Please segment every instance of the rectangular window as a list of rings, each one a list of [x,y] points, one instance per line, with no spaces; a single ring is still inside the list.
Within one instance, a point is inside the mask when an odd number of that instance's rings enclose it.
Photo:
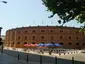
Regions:
[[[41,32],[45,32],[45,30],[41,30]]]
[[[32,30],[33,33],[37,32],[35,31],[37,30]]]
[[[24,34],[28,34],[28,31],[25,31]]]
[[[78,39],[78,37],[75,38]]]
[[[27,38],[27,36],[25,36],[25,41]]]
[[[20,39],[20,36],[17,38]]]
[[[41,39],[44,39],[44,36],[42,36]]]
[[[61,35],[60,39],[64,38],[62,37]]]
[[[60,30],[60,32],[63,32],[63,30]]]
[[[71,36],[69,36],[69,39],[71,39]]]
[[[32,40],[35,40],[35,36],[34,37],[33,35]]]
[[[50,32],[55,32],[52,30],[50,30]]]

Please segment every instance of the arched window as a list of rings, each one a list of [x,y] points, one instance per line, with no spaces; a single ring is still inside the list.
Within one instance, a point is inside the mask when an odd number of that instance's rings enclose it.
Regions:
[[[18,39],[20,39],[20,36],[18,36]]]
[[[37,32],[35,31],[37,30],[32,30],[33,33]]]
[[[19,42],[16,44],[20,44],[20,42]]]
[[[24,42],[24,44],[27,44],[27,42]]]
[[[34,37],[33,35],[32,40],[35,40],[35,36]]]
[[[64,43],[62,42],[60,42],[60,45],[64,45]]]
[[[14,44],[14,43],[15,42],[11,43]]]
[[[46,43],[42,42],[40,43],[44,44]]]
[[[35,42],[32,42],[32,44],[35,44]]]
[[[71,36],[69,36],[69,39],[71,39]]]
[[[27,38],[27,36],[25,36],[25,41]]]
[[[41,30],[41,32],[45,32],[45,30]]]
[[[82,43],[82,45],[85,45],[85,43]]]
[[[71,41],[70,43],[69,41],[68,45],[72,45]]]
[[[41,39],[44,39],[44,36],[42,36]]]
[[[24,31],[24,34],[28,34],[28,31]]]
[[[60,30],[60,32],[63,32],[63,30]]]
[[[75,38],[78,39],[78,37]]]
[[[60,40],[61,39],[64,37],[60,36]]]
[[[51,42],[51,44],[56,44],[53,42]]]
[[[79,43],[77,43],[75,44],[79,46]]]

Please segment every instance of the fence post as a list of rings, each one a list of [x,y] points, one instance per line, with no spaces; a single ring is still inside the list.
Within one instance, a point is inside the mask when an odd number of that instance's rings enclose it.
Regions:
[[[57,64],[57,57],[55,55],[55,64]]]
[[[40,55],[40,64],[42,64],[42,55]]]
[[[74,64],[74,57],[72,57],[72,64]]]
[[[20,56],[18,52],[18,61],[20,58]]]
[[[28,54],[26,58],[27,58],[26,62],[27,61],[28,62]]]

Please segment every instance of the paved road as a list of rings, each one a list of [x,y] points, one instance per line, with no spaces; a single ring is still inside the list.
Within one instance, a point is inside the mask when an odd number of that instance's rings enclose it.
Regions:
[[[58,58],[67,59],[71,60],[73,56],[75,60],[78,61],[85,62],[85,53],[76,53],[78,54],[74,54],[66,55],[58,56]]]

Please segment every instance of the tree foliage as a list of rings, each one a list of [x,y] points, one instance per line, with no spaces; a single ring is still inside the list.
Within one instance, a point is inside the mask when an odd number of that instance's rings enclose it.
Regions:
[[[56,13],[61,19],[62,21],[63,19],[63,23],[65,23],[69,21],[75,19],[79,21],[77,22],[84,23],[85,21],[85,0],[42,0],[44,5],[46,6],[48,11],[52,12],[52,14],[49,18],[53,17]],[[61,23],[60,19],[59,22],[60,23]]]

